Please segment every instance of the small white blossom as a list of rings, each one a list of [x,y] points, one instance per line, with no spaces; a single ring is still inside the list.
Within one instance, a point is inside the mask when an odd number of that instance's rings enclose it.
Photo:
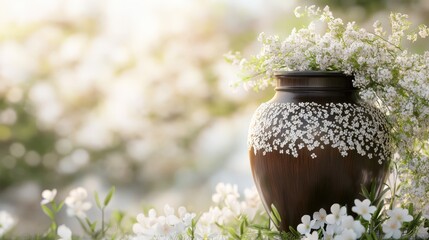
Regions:
[[[331,210],[331,214],[327,215],[326,220],[328,224],[339,225],[341,221],[342,217],[346,216],[347,212],[347,209],[344,207],[342,207],[338,204],[333,204],[330,209]]]
[[[241,204],[241,208],[242,214],[246,215],[248,220],[252,221],[258,213],[262,213],[264,210],[262,206],[261,200],[255,186],[251,189],[245,189],[244,193],[245,197],[245,202],[244,200]]]
[[[60,238],[57,240],[71,240],[72,238],[72,233],[70,229],[66,226],[64,225],[60,225],[57,230],[57,234]]]
[[[319,235],[317,231],[313,231],[310,235],[310,233],[305,234],[305,237],[301,238],[301,240],[319,240]]]
[[[353,230],[349,229],[344,230],[341,234],[335,236],[334,240],[354,240],[358,239],[356,234]]]
[[[390,219],[383,223],[382,227],[382,231],[385,233],[384,238],[386,239],[391,238],[398,239],[401,237],[402,233],[400,229],[402,225],[402,224],[394,219]]]
[[[239,198],[238,188],[237,185],[226,184],[222,183],[218,183],[216,186],[216,193],[212,196],[212,200],[213,202],[218,204],[222,202],[230,195],[236,198]]]
[[[352,230],[355,234],[357,238],[360,238],[365,231],[365,230],[364,226],[359,222],[361,221],[353,220],[355,219],[351,216],[347,216],[342,219],[341,227],[346,230],[347,229]]]
[[[323,227],[326,222],[326,219],[327,213],[325,209],[321,208],[317,213],[316,211],[313,215],[313,219],[315,220],[315,223],[313,227],[314,229],[318,229],[322,227]]]
[[[241,205],[237,198],[231,195],[228,195],[225,200],[225,207],[229,208],[231,211],[235,216],[239,216],[241,214],[242,210],[242,203]]]
[[[297,230],[302,234],[306,234],[310,233],[310,232],[313,227],[315,223],[315,220],[311,220],[311,217],[308,215],[304,215],[301,219],[302,223],[297,226]]]
[[[429,239],[429,235],[428,228],[423,226],[424,225],[421,225],[418,230],[417,233],[417,237],[421,239]]]
[[[407,209],[397,208],[396,208],[392,210],[387,210],[387,214],[390,218],[391,220],[396,221],[402,224],[404,222],[409,222],[413,220],[413,217],[410,215],[409,214]]]
[[[55,199],[57,192],[56,188],[51,190],[44,190],[42,193],[42,198],[43,198],[41,202],[41,205],[43,205],[47,204],[51,202]]]
[[[371,215],[376,211],[376,207],[374,206],[370,206],[371,203],[370,200],[366,199],[362,201],[358,200],[360,199],[355,199],[354,204],[355,202],[355,206],[353,208],[352,206],[352,211],[358,214],[368,221],[371,219]]]
[[[86,189],[82,188],[83,187],[78,187],[78,188],[71,190],[68,197],[65,200],[65,204],[68,206],[67,213],[70,216],[76,216],[79,218],[85,218],[86,216],[86,211],[87,211],[92,207],[91,203],[86,201],[88,195]]]
[[[15,220],[8,212],[4,211],[0,211],[0,238],[14,226],[16,222],[15,221]]]
[[[223,215],[226,213],[217,207],[211,207],[208,212],[204,212],[199,219],[196,226],[196,230],[195,232],[198,237],[202,239],[212,239],[217,236],[219,236],[222,232],[222,230],[216,225],[219,224],[223,224],[225,216]]]
[[[133,226],[133,232],[139,237],[151,239],[152,238],[161,238],[165,239],[174,238],[181,236],[192,223],[192,219],[195,217],[195,213],[188,213],[185,207],[179,207],[178,211],[178,215],[175,214],[175,209],[168,205],[164,205],[164,215],[157,216],[156,210],[153,209],[149,210],[148,215],[142,213],[137,215],[137,222]]]

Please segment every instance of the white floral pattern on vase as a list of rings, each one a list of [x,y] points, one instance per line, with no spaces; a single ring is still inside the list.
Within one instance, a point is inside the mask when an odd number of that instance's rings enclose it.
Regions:
[[[250,127],[248,141],[248,145],[249,149],[253,148],[254,154],[258,151],[262,151],[264,155],[269,152],[278,151],[282,154],[288,154],[298,158],[298,150],[305,148],[310,152],[317,148],[323,149],[326,145],[339,150],[342,156],[347,156],[349,151],[354,150],[358,152],[361,156],[366,156],[371,159],[374,157],[378,158],[380,163],[389,155],[389,149],[390,139],[387,130],[386,122],[381,112],[376,109],[364,105],[348,103],[333,103],[319,104],[314,102],[282,103],[269,102],[261,105],[256,111],[253,117]],[[311,157],[316,158],[316,154],[312,152]]]

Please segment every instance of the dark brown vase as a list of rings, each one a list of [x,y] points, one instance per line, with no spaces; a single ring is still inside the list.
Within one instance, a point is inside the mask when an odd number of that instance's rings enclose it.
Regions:
[[[277,83],[275,96],[269,101],[261,105],[254,114],[250,127],[248,140],[250,161],[254,180],[266,210],[270,213],[272,203],[281,215],[280,230],[286,230],[291,226],[296,228],[304,214],[311,215],[322,208],[329,212],[331,205],[335,203],[348,206],[348,213],[354,204],[354,199],[362,199],[361,192],[362,185],[369,189],[372,183],[377,184],[379,192],[387,175],[390,153],[388,128],[384,116],[379,110],[364,103],[359,99],[358,90],[352,86],[353,77],[337,72],[280,72],[276,73]]]

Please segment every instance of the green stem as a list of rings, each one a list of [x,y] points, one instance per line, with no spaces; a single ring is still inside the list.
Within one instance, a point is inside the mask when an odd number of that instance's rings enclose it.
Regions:
[[[76,217],[76,218],[80,224],[84,231],[86,233],[90,235],[91,235],[91,232],[87,229],[85,225],[79,217]]]
[[[102,238],[106,237],[105,236],[105,230],[104,215],[104,206],[101,210],[102,220],[101,224],[101,228]]]

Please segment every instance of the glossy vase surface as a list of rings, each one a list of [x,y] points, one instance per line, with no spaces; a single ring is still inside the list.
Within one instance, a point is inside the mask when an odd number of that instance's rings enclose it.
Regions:
[[[291,226],[296,228],[304,214],[311,215],[323,208],[329,213],[331,205],[335,203],[348,206],[348,213],[354,204],[354,199],[363,197],[360,195],[362,185],[369,189],[373,183],[377,184],[379,192],[387,175],[390,155],[390,145],[388,129],[384,115],[377,109],[364,103],[359,97],[358,90],[352,86],[353,77],[337,72],[310,72],[277,72],[276,95],[269,101],[261,105],[255,112],[249,129],[248,144],[253,177],[265,208],[269,212],[273,203],[281,217],[280,230],[286,230]]]

